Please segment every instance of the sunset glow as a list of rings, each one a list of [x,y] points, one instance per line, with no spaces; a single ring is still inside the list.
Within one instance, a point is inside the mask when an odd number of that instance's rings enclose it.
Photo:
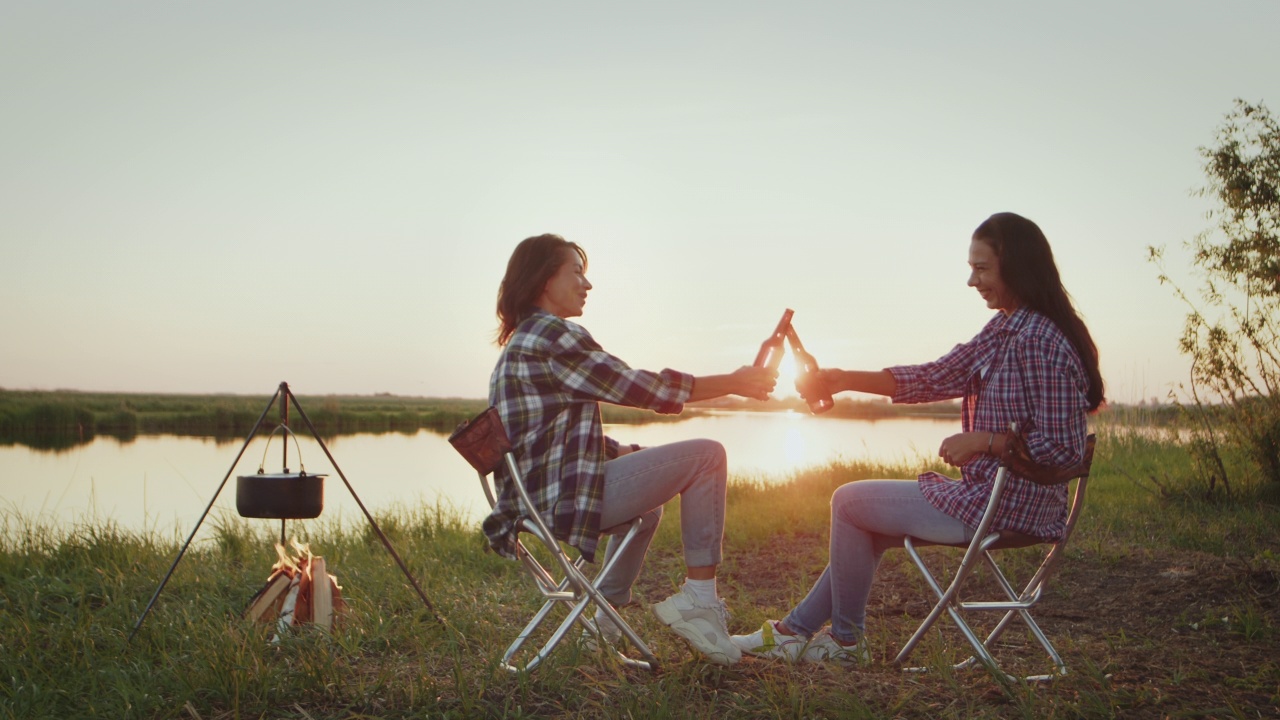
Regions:
[[[824,367],[860,368],[929,361],[975,334],[992,314],[966,282],[969,234],[993,212],[1013,211],[1035,220],[1050,238],[1064,283],[1090,325],[1113,400],[1125,402],[1164,396],[1190,366],[1177,347],[1185,310],[1147,260],[1148,245],[1165,245],[1172,278],[1187,286],[1184,243],[1208,228],[1200,156],[1234,99],[1280,100],[1279,4],[1142,3],[1003,8],[971,4],[817,3],[576,4],[388,3],[376,13],[354,3],[145,3],[146,10],[122,12],[112,3],[71,0],[56,3],[7,3],[0,14],[6,111],[0,115],[0,366],[4,388],[178,393],[269,393],[284,379],[300,392],[483,398],[498,351],[493,342],[496,289],[511,250],[523,237],[553,231],[587,249],[593,289],[581,321],[609,351],[636,367],[720,375],[751,361],[725,349],[759,346],[785,306],[795,308],[806,347]],[[273,278],[296,281],[277,304]],[[794,395],[787,358],[778,393]],[[235,290],[250,277],[266,282],[260,292]],[[244,351],[287,347],[311,352]]]
[[[778,398],[797,397],[799,393],[795,392],[796,365],[794,355],[787,351],[779,365],[777,383],[773,396]]]
[[[781,465],[788,468],[798,468],[813,463],[819,459],[811,456],[809,445],[808,426],[803,422],[806,418],[802,413],[790,412],[787,417],[791,421],[786,429],[782,443],[783,451]]]

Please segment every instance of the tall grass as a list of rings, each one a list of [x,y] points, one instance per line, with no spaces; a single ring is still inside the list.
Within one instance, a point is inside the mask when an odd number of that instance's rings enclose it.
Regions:
[[[1120,683],[1114,654],[1084,638],[1053,635],[1074,673],[1043,687],[1004,686],[982,671],[957,673],[944,669],[956,652],[953,640],[932,636],[920,647],[920,659],[940,670],[927,676],[906,676],[884,663],[912,630],[928,591],[904,572],[901,553],[886,554],[875,599],[874,654],[880,661],[863,672],[750,661],[726,669],[699,661],[641,607],[622,611],[663,661],[657,674],[626,670],[569,640],[534,675],[509,676],[496,667],[502,651],[539,604],[516,565],[484,551],[480,530],[446,505],[386,510],[377,520],[447,624],[438,625],[371,530],[322,519],[289,524],[292,534],[327,559],[350,607],[332,635],[301,627],[272,644],[273,629],[240,618],[244,605],[270,573],[279,525],[221,516],[211,537],[189,550],[132,644],[125,640],[180,546],[180,539],[122,530],[110,522],[56,528],[12,515],[0,517],[0,718],[138,717],[143,718],[586,717],[1157,717],[1182,714],[1245,718],[1276,707],[1280,669],[1271,661],[1277,619],[1273,607],[1244,595],[1204,616],[1230,617],[1228,640],[1259,661],[1238,681],[1254,690],[1222,690],[1234,705],[1226,710],[1170,695],[1172,687],[1196,688],[1197,655],[1181,647],[1153,645],[1149,652],[1163,656],[1147,681]],[[1279,554],[1273,506],[1182,503],[1139,482],[1142,472],[1177,474],[1177,447],[1106,435],[1100,444],[1091,496],[1070,563],[1116,563],[1122,551],[1173,552],[1185,549],[1260,565]],[[826,563],[829,496],[839,484],[868,477],[913,477],[929,460],[892,466],[838,462],[776,482],[740,477],[731,482],[721,591],[736,613],[730,627],[742,632],[792,607]],[[636,591],[645,602],[659,601],[680,582],[678,502],[673,502]],[[1120,650],[1157,641],[1129,628],[1108,640]]]
[[[1090,491],[1090,518],[1095,527],[1117,543],[1157,544],[1180,549],[1192,549],[1218,554],[1258,555],[1274,545],[1277,502],[1265,484],[1239,486],[1232,494],[1211,493],[1191,468],[1191,456],[1185,444],[1179,442],[1176,428],[1143,432],[1123,423],[1105,423],[1097,429],[1100,439],[1095,464],[1116,481],[1094,485]],[[1242,459],[1227,452],[1223,459],[1229,464],[1242,463]]]

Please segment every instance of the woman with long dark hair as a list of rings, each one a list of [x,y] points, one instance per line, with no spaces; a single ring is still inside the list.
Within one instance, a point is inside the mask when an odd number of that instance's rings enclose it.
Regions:
[[[592,284],[586,278],[587,257],[583,248],[556,235],[540,235],[523,240],[512,254],[499,290],[497,344],[503,348],[491,378],[490,396],[512,441],[529,493],[552,532],[593,560],[601,531],[644,515],[643,527],[599,589],[614,606],[626,605],[666,502],[680,495],[686,579],[679,592],[652,607],[655,616],[713,662],[734,664],[742,653],[729,639],[726,609],[716,589],[716,569],[721,560],[727,469],[724,448],[713,440],[691,440],[647,448],[621,444],[603,434],[599,402],[651,409],[661,413],[680,413],[685,402],[734,394],[763,400],[774,389],[775,371],[747,366],[728,374],[696,377],[669,368],[657,373],[633,368],[604,350],[582,326],[568,320],[581,315]],[[482,526],[492,548],[510,556],[519,506],[509,473],[501,466],[498,472],[499,499]],[[599,612],[595,620],[604,639],[616,644],[622,633]]]
[[[888,396],[896,403],[919,403],[961,398],[962,431],[943,440],[938,453],[946,463],[961,468],[959,481],[929,471],[914,480],[862,480],[839,487],[832,496],[829,564],[807,595],[782,621],[767,620],[755,633],[732,638],[744,652],[793,662],[808,661],[866,662],[865,611],[878,562],[886,549],[901,546],[904,535],[930,542],[952,544],[970,541],[984,510],[1013,422],[1036,462],[1066,467],[1082,460],[1087,434],[1086,416],[1103,404],[1104,391],[1095,344],[1063,286],[1046,237],[1034,222],[1010,212],[990,216],[974,231],[969,248],[969,283],[996,313],[977,336],[933,362],[874,371],[821,370],[817,379],[829,392],[853,391]],[[1065,530],[1066,486],[1042,486],[1012,475],[992,530],[1009,530],[1044,539],[1056,539]]]

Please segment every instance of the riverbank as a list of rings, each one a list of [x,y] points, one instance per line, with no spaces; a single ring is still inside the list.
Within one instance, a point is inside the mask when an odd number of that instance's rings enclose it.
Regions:
[[[221,440],[244,438],[267,409],[270,395],[188,395],[79,392],[74,390],[26,391],[0,389],[0,444],[20,444],[39,449],[66,449],[102,436],[128,441],[140,435],[169,435],[210,437]],[[330,395],[316,396],[299,395],[296,399],[319,434],[325,437],[361,433],[415,433],[422,430],[449,434],[461,421],[474,417],[488,405],[484,399],[411,397],[384,394],[367,396]],[[634,424],[678,421],[717,411],[809,413],[804,401],[797,397],[781,397],[763,401],[726,398],[689,404],[681,415],[662,415],[646,410],[601,404],[605,423]],[[882,399],[854,399],[843,397],[821,419],[880,419],[900,417],[959,418],[960,408],[956,401],[899,406]],[[1168,406],[1141,407],[1119,406],[1104,411],[1099,418],[1119,418],[1127,424],[1164,424],[1176,410]],[[268,430],[280,422],[280,404],[277,400],[264,420]],[[305,431],[305,422],[291,406],[290,426]]]
[[[1036,614],[1073,671],[1048,685],[1004,686],[982,670],[907,676],[887,664],[929,604],[900,551],[887,554],[868,610],[874,665],[857,671],[750,660],[726,669],[699,661],[641,606],[623,610],[660,657],[664,669],[654,674],[623,669],[569,643],[527,680],[509,677],[495,667],[496,659],[537,603],[517,566],[482,550],[479,529],[444,507],[405,508],[380,514],[378,521],[451,630],[440,628],[371,531],[335,528],[321,520],[291,524],[338,578],[349,609],[332,636],[303,629],[271,645],[272,629],[240,619],[240,613],[270,572],[277,531],[260,522],[220,521],[214,537],[189,550],[132,645],[125,639],[178,551],[174,539],[120,531],[109,524],[58,530],[36,527],[6,514],[0,563],[0,671],[7,680],[0,698],[0,717],[344,718],[349,717],[991,717],[1263,717],[1280,711],[1280,662],[1273,657],[1280,619],[1280,511],[1261,503],[1199,503],[1149,492],[1141,478],[1160,472],[1167,487],[1186,466],[1180,449],[1143,436],[1102,437],[1087,508],[1061,575]],[[809,471],[779,485],[733,479],[720,587],[734,612],[730,629],[745,632],[796,603],[826,562],[827,501],[834,486],[862,477],[904,475],[904,468],[844,463]],[[678,503],[671,504],[635,592],[644,604],[664,599],[680,580]],[[963,641],[950,630],[921,649],[921,659],[935,666],[962,658]]]
[[[0,390],[0,444],[21,444],[40,449],[69,448],[102,435],[126,441],[140,435],[200,436],[221,439],[244,438],[268,409],[270,395],[185,395]],[[415,433],[422,429],[448,434],[460,423],[475,416],[488,405],[484,399],[407,397],[390,395],[354,396],[334,395],[314,396],[298,395],[297,401],[319,434],[325,437],[361,433]],[[606,405],[601,409],[607,423],[639,423],[671,421],[677,418],[647,411]],[[267,432],[280,422],[280,401],[275,401],[265,419]],[[291,428],[305,430],[305,422],[293,406],[289,407]],[[680,418],[697,414],[698,410],[689,410]]]

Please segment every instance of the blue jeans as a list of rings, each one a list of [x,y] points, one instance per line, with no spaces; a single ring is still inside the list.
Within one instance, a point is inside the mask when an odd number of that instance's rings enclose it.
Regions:
[[[831,534],[828,566],[806,596],[783,620],[789,628],[810,637],[830,621],[832,634],[845,644],[858,641],[865,632],[865,612],[876,569],[885,549],[902,546],[902,538],[907,535],[936,543],[962,543],[972,539],[973,529],[934,507],[923,495],[916,480],[862,480],[843,485],[834,492],[831,502]]]
[[[721,560],[727,474],[726,453],[721,443],[711,440],[695,439],[646,448],[606,462],[601,529],[608,529],[643,515],[644,523],[641,532],[631,543],[601,587],[602,593],[615,607],[631,602],[631,589],[641,570],[645,556],[659,524],[664,504],[678,495],[681,499],[681,530],[686,566],[693,567],[718,565]],[[613,556],[616,544],[611,538],[605,554],[605,562]]]

